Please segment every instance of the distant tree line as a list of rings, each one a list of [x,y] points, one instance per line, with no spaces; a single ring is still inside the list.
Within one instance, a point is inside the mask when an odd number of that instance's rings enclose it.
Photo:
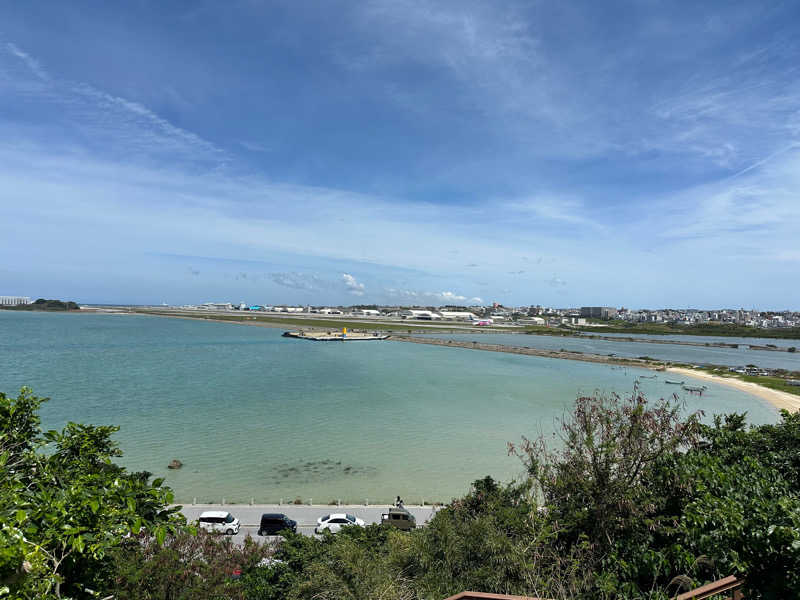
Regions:
[[[1,308],[9,310],[38,311],[60,311],[81,310],[78,304],[72,301],[65,301],[53,299],[46,299],[40,298],[30,304],[24,304],[12,306],[5,306]]]

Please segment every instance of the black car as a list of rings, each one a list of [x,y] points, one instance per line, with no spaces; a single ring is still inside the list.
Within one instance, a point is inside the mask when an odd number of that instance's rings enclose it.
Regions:
[[[296,534],[297,522],[288,518],[285,514],[279,513],[268,513],[262,515],[258,532],[259,536],[275,535],[279,532],[287,529]]]

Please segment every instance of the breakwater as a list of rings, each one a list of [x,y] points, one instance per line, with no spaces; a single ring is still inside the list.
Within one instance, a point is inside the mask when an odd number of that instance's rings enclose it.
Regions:
[[[563,359],[595,363],[599,363],[630,366],[654,369],[663,369],[664,364],[660,361],[603,355],[564,350],[552,350],[496,344],[488,344],[476,341],[447,340],[396,335],[390,335],[389,340],[448,347],[454,347],[477,350]]]

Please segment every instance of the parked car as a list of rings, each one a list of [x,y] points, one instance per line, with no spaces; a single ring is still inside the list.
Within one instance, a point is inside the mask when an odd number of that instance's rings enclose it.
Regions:
[[[350,514],[338,513],[325,515],[317,519],[317,525],[315,529],[315,533],[321,533],[326,530],[330,531],[332,533],[338,532],[342,527],[354,525],[364,527],[365,523],[362,519]]]
[[[199,527],[210,532],[221,532],[230,535],[234,535],[239,532],[240,527],[240,523],[239,519],[235,517],[228,512],[222,511],[205,511],[200,516],[198,520]]]
[[[295,534],[297,529],[297,522],[291,519],[283,513],[266,513],[261,516],[260,524],[258,532],[259,536],[275,535],[284,530],[290,530]]]

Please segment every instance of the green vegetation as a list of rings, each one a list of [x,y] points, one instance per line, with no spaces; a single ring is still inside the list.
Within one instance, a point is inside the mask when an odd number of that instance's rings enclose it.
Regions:
[[[0,394],[0,598],[117,598],[121,600],[226,598],[255,600],[286,599],[441,599],[466,589],[560,599],[631,598],[665,599],[699,584],[734,573],[745,580],[747,599],[800,599],[800,413],[782,412],[779,424],[747,428],[745,415],[716,416],[710,426],[666,400],[650,403],[636,390],[630,397],[600,396],[578,398],[573,413],[561,421],[555,446],[547,436],[510,445],[509,452],[521,459],[528,477],[504,486],[488,477],[474,482],[469,493],[438,511],[426,526],[410,532],[373,525],[314,538],[290,534],[276,550],[249,542],[238,548],[226,538],[194,532],[168,505],[172,494],[145,473],[128,473],[110,461],[121,454],[109,437],[117,428],[70,424],[61,432],[41,432],[37,412],[42,401],[24,388],[16,399]]]
[[[107,583],[103,593],[117,600],[205,600],[209,599],[242,600],[248,597],[245,593],[245,587],[235,578],[237,572],[252,572],[260,561],[273,553],[273,548],[269,544],[261,545],[247,537],[243,546],[236,546],[228,536],[183,530],[170,537],[162,543],[151,537],[132,540],[119,546],[112,553],[113,568],[109,569]]]
[[[81,310],[78,304],[74,302],[40,298],[30,304],[25,304],[13,306],[4,306],[1,308],[8,310],[33,311],[60,311]]]
[[[129,473],[110,461],[122,454],[110,437],[118,427],[69,424],[61,431],[41,432],[38,411],[45,399],[34,397],[30,390],[23,388],[16,399],[0,393],[0,596],[18,599],[87,598],[107,584],[104,574],[112,567],[111,553],[130,535],[152,536],[159,541],[176,531],[183,521],[177,510],[165,508],[173,500],[171,491],[161,486],[161,480],[150,481],[149,473]]]
[[[565,326],[554,327],[550,327],[535,325],[525,326],[523,331],[527,334],[549,335],[554,336],[562,336],[566,337],[579,335],[579,332]]]

